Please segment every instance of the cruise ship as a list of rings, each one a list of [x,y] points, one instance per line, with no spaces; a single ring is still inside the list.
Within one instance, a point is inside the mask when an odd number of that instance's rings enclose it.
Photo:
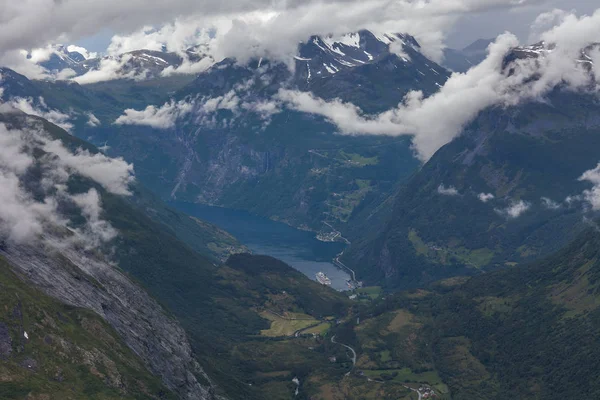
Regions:
[[[319,272],[316,274],[316,278],[318,282],[324,285],[331,285],[331,280],[327,277],[325,273],[321,272]]]

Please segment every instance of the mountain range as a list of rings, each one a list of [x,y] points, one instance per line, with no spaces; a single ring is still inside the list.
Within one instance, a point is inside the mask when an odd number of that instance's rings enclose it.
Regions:
[[[598,338],[596,186],[600,181],[596,148],[600,126],[597,95],[558,84],[542,97],[483,108],[455,137],[426,160],[420,159],[409,136],[356,135],[339,121],[358,115],[367,124],[420,94],[421,100],[436,97],[448,82],[482,61],[491,41],[480,40],[460,51],[447,49],[444,67],[428,58],[412,35],[359,32],[336,38],[315,35],[299,45],[297,55],[286,62],[260,58],[241,63],[234,59],[208,60],[201,48],[190,48],[185,55],[142,49],[110,57],[91,58],[58,46],[41,65],[56,74],[72,69],[68,80],[31,80],[7,68],[0,68],[0,171],[1,195],[0,286],[5,305],[0,321],[0,398],[29,398],[334,399],[422,398],[426,395],[444,399],[595,398]],[[275,258],[253,254],[227,232],[165,205],[171,199],[245,210],[349,244],[335,262],[351,269],[365,287],[344,294],[318,283]],[[512,48],[502,60],[502,76],[509,79],[526,59],[541,62],[554,50],[545,43]],[[86,81],[111,63],[116,80]],[[201,72],[173,74],[173,70],[206,59]],[[576,62],[593,71],[589,49],[582,49]]]

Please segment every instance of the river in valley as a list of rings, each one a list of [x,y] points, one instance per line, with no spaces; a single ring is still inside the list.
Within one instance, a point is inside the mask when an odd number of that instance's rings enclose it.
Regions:
[[[282,223],[277,222],[242,211],[182,202],[170,202],[171,206],[190,215],[211,223],[229,232],[245,245],[255,254],[268,255],[279,259],[287,263],[313,280],[316,280],[316,273],[322,271],[331,279],[332,287],[337,290],[348,290],[346,282],[351,277],[344,271],[339,269],[332,264],[332,259],[345,248],[345,244],[339,243],[322,242],[316,239],[314,233],[299,230]]]

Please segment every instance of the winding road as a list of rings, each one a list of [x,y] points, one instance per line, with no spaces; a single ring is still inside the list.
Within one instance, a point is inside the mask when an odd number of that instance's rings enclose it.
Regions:
[[[335,341],[335,335],[331,337],[331,342],[335,344],[338,344],[346,348],[351,351],[352,355],[352,359],[353,369],[356,363],[357,355],[354,349],[351,347],[347,345]],[[344,375],[348,376],[350,374],[351,370]]]

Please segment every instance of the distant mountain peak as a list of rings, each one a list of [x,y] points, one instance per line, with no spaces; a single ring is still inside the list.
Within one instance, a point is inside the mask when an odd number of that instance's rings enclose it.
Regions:
[[[495,37],[491,39],[478,39],[469,45],[462,49],[463,52],[470,53],[476,52],[485,51],[489,45],[495,41]]]
[[[414,37],[407,34],[393,33],[374,33],[365,29],[360,31],[339,36],[313,36],[306,42],[299,45],[298,54],[295,58],[297,69],[305,71],[307,81],[322,77],[330,76],[346,70],[371,64],[377,63],[389,56],[395,57],[397,62],[407,65],[412,62],[411,55],[420,54],[420,45]],[[395,49],[390,48],[396,43]]]

